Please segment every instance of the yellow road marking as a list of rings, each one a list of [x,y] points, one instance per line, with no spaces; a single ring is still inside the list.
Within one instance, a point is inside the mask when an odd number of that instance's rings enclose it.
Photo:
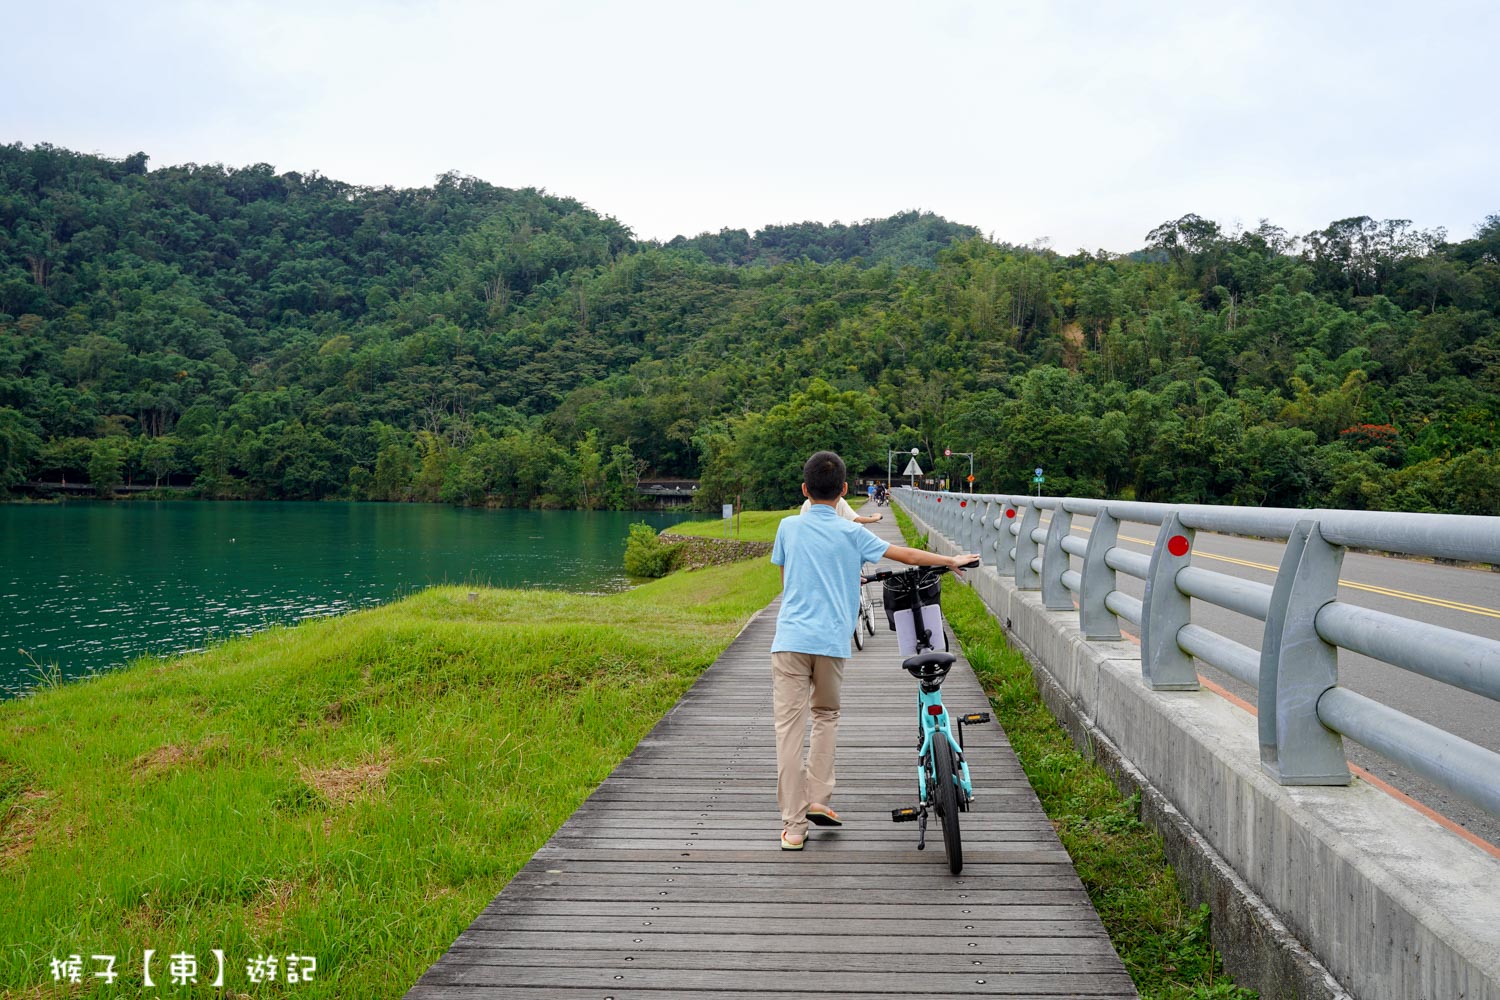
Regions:
[[[1446,609],[1495,618],[1500,618],[1500,610],[1383,587],[1355,582],[1340,578],[1339,584],[1353,589],[1430,605]],[[1278,566],[1200,551],[1195,554],[1202,558],[1224,562],[1274,573],[1278,572]],[[1119,540],[1132,542],[1154,548],[1154,541],[1120,534]],[[1088,530],[1074,527],[1070,533],[1089,534]]]

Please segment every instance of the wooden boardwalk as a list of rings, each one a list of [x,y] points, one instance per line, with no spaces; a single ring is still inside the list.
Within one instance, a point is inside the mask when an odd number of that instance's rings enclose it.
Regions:
[[[978,797],[962,821],[965,868],[959,877],[948,873],[937,820],[929,825],[927,851],[916,851],[916,823],[892,824],[889,812],[915,801],[914,682],[900,667],[894,635],[879,620],[876,635],[846,665],[834,804],[847,823],[839,830],[812,827],[804,852],[779,850],[769,660],[777,604],[763,611],[408,993],[409,1000],[491,1000],[502,997],[679,1000],[691,997],[946,997],[984,995],[1062,998],[1118,998],[1138,995],[998,724],[966,728],[966,749]],[[959,661],[943,688],[951,713],[988,708],[968,663]],[[874,525],[883,537],[899,541],[893,519]]]

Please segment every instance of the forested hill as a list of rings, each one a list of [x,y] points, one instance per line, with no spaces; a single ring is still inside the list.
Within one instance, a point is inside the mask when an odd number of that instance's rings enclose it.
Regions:
[[[1065,256],[992,244],[968,229],[919,212],[848,226],[808,224],[641,244],[624,225],[568,199],[447,174],[429,189],[369,189],[266,167],[181,166],[150,170],[144,153],[117,162],[48,147],[0,146],[0,490],[30,481],[173,483],[208,497],[343,498],[582,506],[629,503],[639,475],[702,476],[704,503],[737,491],[762,504],[794,498],[800,461],[812,447],[838,447],[856,468],[885,466],[887,448],[974,451],[980,488],[1023,490],[1034,466],[1046,467],[1050,491],[1176,500],[1500,512],[1500,215],[1455,242],[1397,221],[1350,218],[1298,238],[1269,224],[1233,234],[1190,214],[1143,235],[1142,253]]]
[[[870,265],[885,263],[897,268],[908,266],[932,267],[939,253],[957,239],[972,239],[982,235],[977,228],[953,223],[931,213],[908,211],[891,217],[849,225],[806,222],[795,225],[768,225],[753,235],[742,229],[724,229],[716,234],[704,233],[691,239],[679,236],[665,245],[672,250],[698,250],[710,263],[771,266],[805,259],[818,263],[855,261]]]

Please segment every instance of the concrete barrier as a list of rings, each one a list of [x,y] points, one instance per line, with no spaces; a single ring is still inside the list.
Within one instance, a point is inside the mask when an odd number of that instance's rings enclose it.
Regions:
[[[1347,787],[1280,786],[1261,770],[1255,717],[1245,709],[1210,691],[1151,691],[1143,682],[1138,648],[1129,642],[1084,641],[1075,611],[1046,610],[1039,592],[1017,590],[1012,580],[987,567],[968,572],[969,581],[1031,663],[1044,699],[1081,748],[1097,757],[1124,789],[1142,792],[1143,818],[1161,831],[1191,903],[1208,902],[1213,912],[1213,938],[1235,979],[1266,997],[1355,997],[1368,1000],[1500,1000],[1500,861],[1399,800],[1359,780]],[[935,551],[955,553],[961,549],[914,516]]]

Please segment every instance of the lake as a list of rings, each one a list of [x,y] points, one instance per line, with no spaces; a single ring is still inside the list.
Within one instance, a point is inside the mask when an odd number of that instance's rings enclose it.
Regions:
[[[55,663],[66,679],[114,667],[145,653],[174,653],[199,649],[214,640],[295,621],[381,604],[433,584],[466,583],[516,588],[543,587],[596,593],[628,587],[621,560],[630,523],[643,521],[658,529],[694,516],[682,513],[479,510],[420,504],[161,502],[68,502],[54,505],[0,505],[0,699],[14,697],[36,686],[39,670]]]

